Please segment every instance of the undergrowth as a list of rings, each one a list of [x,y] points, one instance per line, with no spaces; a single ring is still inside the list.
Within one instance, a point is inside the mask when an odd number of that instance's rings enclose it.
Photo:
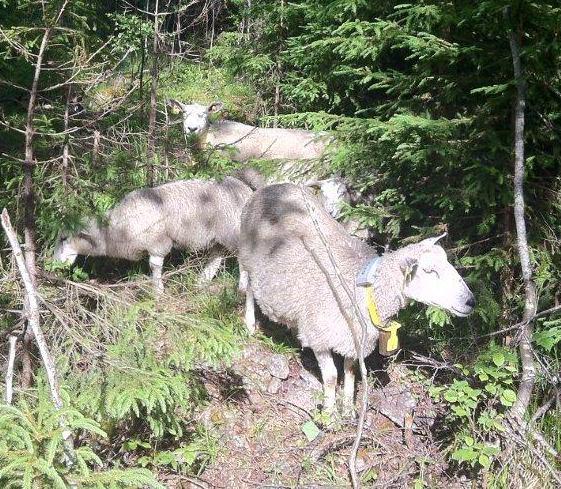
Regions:
[[[48,298],[48,314],[44,315],[44,330],[59,371],[66,409],[62,413],[55,413],[40,373],[35,389],[17,395],[16,405],[0,407],[0,480],[11,481],[9,487],[30,487],[36,480],[61,488],[71,481],[78,481],[81,487],[159,487],[149,471],[167,468],[180,473],[197,473],[213,460],[218,450],[218,444],[212,434],[196,421],[195,413],[206,404],[206,392],[198,376],[199,369],[227,366],[238,350],[245,335],[237,310],[239,300],[235,277],[224,271],[208,289],[196,287],[194,268],[185,266],[166,274],[166,293],[155,301],[148,281],[138,277],[113,285],[65,280],[62,286],[42,285],[41,295]],[[60,414],[66,417],[69,428],[79,443],[76,452],[78,463],[74,470],[68,470],[62,460],[62,432],[59,424]]]

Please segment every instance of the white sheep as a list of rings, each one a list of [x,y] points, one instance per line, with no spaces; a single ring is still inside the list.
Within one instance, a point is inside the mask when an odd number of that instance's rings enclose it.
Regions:
[[[184,133],[188,136],[195,136],[198,147],[203,148],[207,145],[213,148],[232,150],[230,155],[233,161],[243,162],[253,159],[268,159],[299,160],[318,159],[323,155],[330,140],[328,134],[299,129],[273,128],[262,128],[228,120],[217,120],[213,123],[210,116],[221,111],[224,105],[222,102],[215,102],[207,106],[196,103],[187,104],[171,99],[167,104],[178,109],[182,112]]]
[[[208,106],[196,103],[186,104],[170,98],[166,104],[181,111],[184,131],[186,135],[195,137],[196,145],[201,149],[208,145],[212,148],[227,150],[234,161],[243,162],[254,159],[284,160],[271,178],[269,183],[281,183],[285,182],[302,183],[318,189],[324,206],[333,217],[340,218],[343,205],[351,202],[349,187],[342,177],[335,176],[319,179],[313,176],[326,174],[325,164],[321,160],[325,153],[328,145],[332,143],[332,138],[328,134],[298,129],[270,128],[261,128],[228,120],[219,120],[212,122],[212,115],[220,112],[225,104],[221,102],[214,102]],[[346,226],[351,233],[364,239],[366,235],[357,221],[349,220]]]
[[[254,170],[247,168],[233,176],[229,176],[220,181],[184,180],[164,184],[154,188],[145,188],[128,193],[105,217],[101,222],[90,220],[83,229],[73,235],[61,235],[55,249],[54,258],[69,264],[73,263],[78,255],[105,256],[136,261],[148,254],[154,287],[157,293],[163,292],[162,271],[163,261],[173,248],[186,249],[194,251],[217,247],[225,248],[228,252],[235,253],[238,247],[241,210],[256,188],[264,184],[261,175]],[[224,258],[217,249],[199,277],[201,282],[212,279],[218,270]],[[240,277],[242,290],[245,277]]]
[[[344,289],[334,268],[334,262],[362,317],[369,323],[364,348],[365,356],[374,350],[379,336],[379,328],[371,326],[366,300],[367,288],[356,285],[358,273],[373,260],[379,260],[372,278],[373,290],[381,321],[384,325],[412,300],[443,308],[458,316],[466,316],[471,313],[475,305],[474,297],[454,267],[448,263],[444,250],[436,244],[439,238],[431,238],[384,255],[378,259],[375,250],[352,236],[322,208],[321,204],[306,187],[288,184],[266,186],[254,193],[242,212],[238,261],[249,276],[246,300],[246,323],[250,332],[255,326],[253,298],[268,317],[295,330],[303,347],[311,347],[317,359],[324,383],[324,408],[329,411],[334,408],[337,372],[332,356],[332,351],[344,356],[344,402],[347,409],[353,404],[354,386],[354,363],[358,357],[351,329],[362,331],[350,298]]]

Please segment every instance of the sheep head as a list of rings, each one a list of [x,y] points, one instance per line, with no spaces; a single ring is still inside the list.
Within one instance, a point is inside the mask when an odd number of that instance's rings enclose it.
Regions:
[[[210,122],[209,119],[210,114],[218,113],[223,109],[224,105],[222,102],[214,102],[208,106],[196,103],[188,104],[172,99],[171,99],[166,102],[172,109],[179,110],[182,114],[184,131],[186,135],[192,135],[196,136],[206,131]]]
[[[336,219],[340,217],[342,209],[342,203],[350,203],[351,199],[350,192],[346,184],[342,178],[337,176],[321,180],[310,180],[305,183],[306,186],[319,189],[323,206],[328,211],[330,215]]]
[[[61,234],[55,247],[53,258],[68,265],[72,265],[75,261],[78,255],[100,254],[95,252],[99,249],[97,241],[90,232],[84,230],[72,235],[65,234]]]
[[[407,299],[442,308],[457,316],[465,317],[472,313],[475,306],[475,298],[455,268],[448,262],[446,254],[443,248],[436,244],[445,234],[440,236],[423,240],[419,243],[407,246],[398,251],[400,267],[404,275],[403,295]]]

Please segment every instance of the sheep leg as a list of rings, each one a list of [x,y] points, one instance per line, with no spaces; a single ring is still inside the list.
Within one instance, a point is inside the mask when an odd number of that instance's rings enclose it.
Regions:
[[[152,274],[152,280],[156,295],[163,293],[164,289],[162,278],[162,270],[164,259],[163,257],[150,255],[149,259],[149,263]]]
[[[248,331],[251,335],[255,333],[256,329],[255,308],[254,298],[252,290],[249,281],[249,277],[248,277],[245,291],[246,295],[245,308],[245,315],[244,320]]]
[[[330,351],[324,351],[320,352],[314,352],[319,365],[322,376],[324,391],[324,399],[323,408],[328,413],[333,412],[335,405],[337,378],[337,370],[332,355]]]
[[[344,362],[344,382],[343,391],[344,395],[343,400],[343,412],[346,414],[350,414],[353,412],[354,402],[355,380],[355,360],[351,358],[345,357]]]
[[[241,293],[246,293],[248,289],[249,280],[249,276],[247,271],[243,270],[240,266],[240,274],[239,278],[238,291]]]
[[[212,255],[212,256],[208,263],[207,263],[199,276],[197,284],[200,286],[212,280],[217,273],[224,259],[224,257],[220,255]]]

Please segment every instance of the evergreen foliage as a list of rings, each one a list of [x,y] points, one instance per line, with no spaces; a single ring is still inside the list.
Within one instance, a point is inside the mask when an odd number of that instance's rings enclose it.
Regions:
[[[478,298],[477,312],[468,319],[455,319],[434,308],[411,308],[402,318],[405,345],[456,365],[454,373],[437,375],[431,394],[446,405],[450,461],[474,472],[492,468],[503,421],[520,377],[513,339],[495,333],[518,322],[523,306],[512,209],[512,110],[515,91],[507,33],[511,27],[519,38],[527,92],[526,131],[526,198],[530,248],[541,311],[561,301],[561,68],[561,9],[555,2],[422,0],[418,2],[350,0],[302,0],[278,2],[236,0],[213,3],[212,28],[197,3],[170,2],[158,38],[160,42],[156,180],[219,177],[236,167],[226,156],[187,147],[178,119],[164,107],[167,98],[206,103],[222,99],[232,120],[332,131],[338,142],[330,157],[332,169],[343,174],[361,194],[358,204],[344,211],[372,230],[371,242],[389,248],[447,230],[445,246]],[[142,11],[155,8],[155,2],[114,2],[70,0],[59,28],[54,29],[40,81],[35,126],[34,190],[38,201],[36,221],[41,267],[75,282],[61,289],[43,282],[40,291],[49,307],[42,318],[60,370],[68,407],[64,412],[79,441],[77,467],[70,473],[62,463],[61,431],[41,381],[33,392],[19,394],[16,406],[0,406],[0,485],[8,487],[65,487],[71,480],[83,487],[159,487],[147,469],[166,467],[185,472],[200,470],[216,453],[217,441],[191,419],[206,398],[196,372],[229,360],[243,340],[232,276],[224,274],[217,295],[195,290],[191,270],[175,281],[162,304],[153,300],[136,274],[147,272],[147,266],[85,259],[70,274],[48,259],[59,231],[77,228],[87,215],[101,216],[129,191],[147,185],[147,127],[152,54],[146,50],[154,38],[152,17]],[[23,133],[34,61],[45,26],[51,25],[62,0],[40,3],[24,0],[0,0],[0,201],[22,226]],[[561,319],[549,315],[537,319],[533,341],[540,367],[533,411],[549,397],[560,365]],[[2,334],[12,329],[19,319],[12,311],[21,307],[21,292],[13,280],[0,278],[0,306],[8,312],[0,320]],[[561,450],[561,427],[555,415],[547,412],[540,425],[550,443]],[[84,113],[70,117],[66,135],[63,122],[70,95],[81,94]],[[126,286],[114,289],[88,287],[89,276],[112,282],[128,276]],[[503,19],[504,6],[512,6],[512,27]],[[66,168],[61,157],[65,145],[72,156]],[[186,29],[177,35],[175,25],[181,15]],[[9,273],[1,251],[0,271]],[[273,163],[259,162],[268,173]],[[113,462],[100,461],[110,451]],[[284,353],[293,347],[274,346]]]

